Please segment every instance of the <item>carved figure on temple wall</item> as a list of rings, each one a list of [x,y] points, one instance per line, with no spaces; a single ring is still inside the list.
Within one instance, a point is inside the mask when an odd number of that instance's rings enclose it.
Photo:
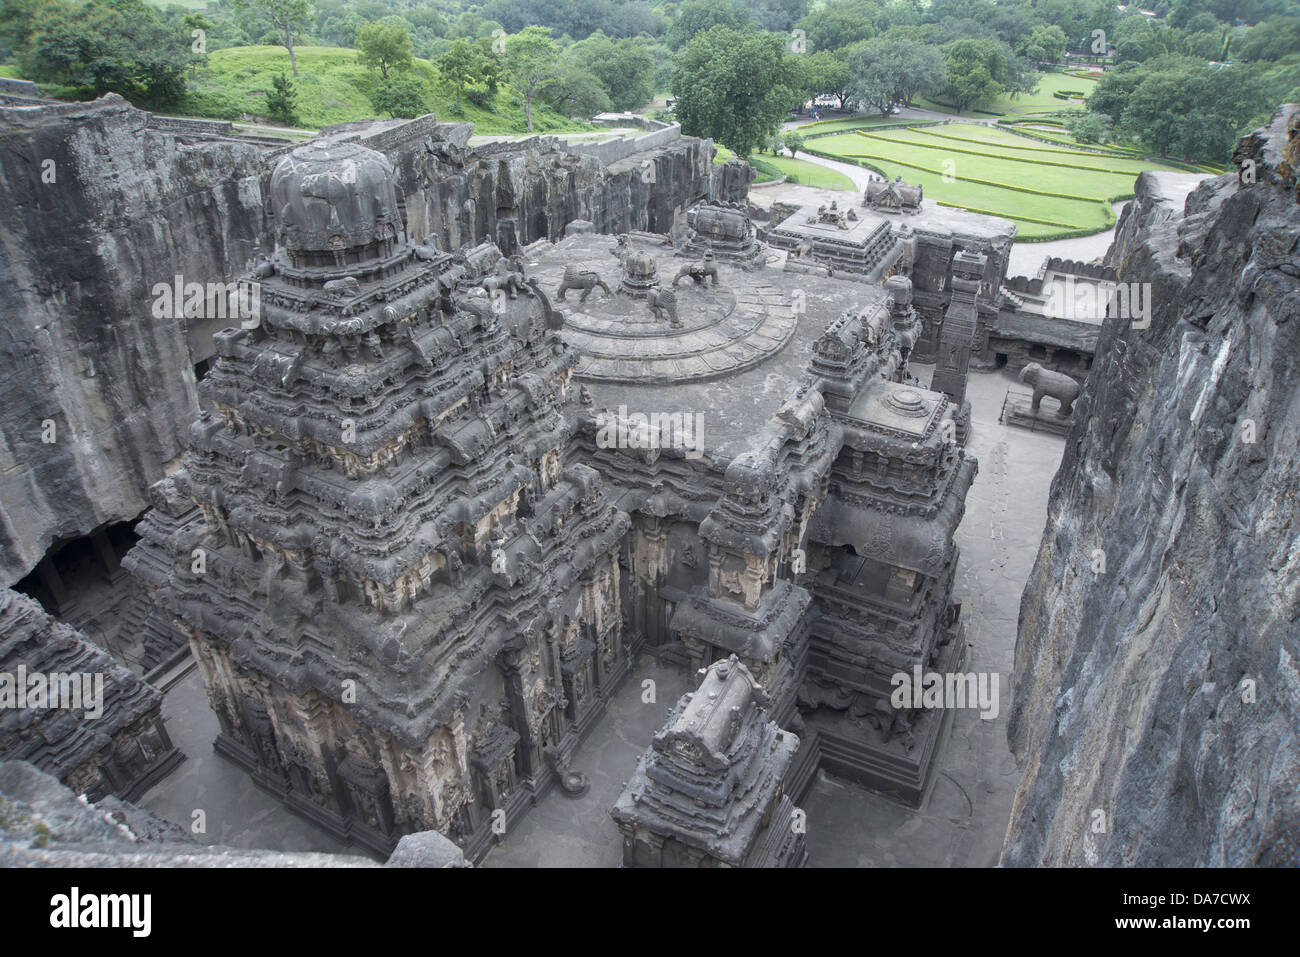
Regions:
[[[921,185],[912,185],[904,183],[900,175],[892,181],[874,179],[868,183],[864,194],[863,205],[881,211],[919,212],[923,197],[923,189]]]
[[[829,208],[820,206],[818,214],[818,223],[825,225],[832,225],[840,229],[847,230],[849,227],[843,212],[839,210],[837,201],[833,200]]]
[[[360,283],[355,277],[348,276],[341,279],[329,280],[322,286],[325,292],[335,298],[348,298],[360,295]]]

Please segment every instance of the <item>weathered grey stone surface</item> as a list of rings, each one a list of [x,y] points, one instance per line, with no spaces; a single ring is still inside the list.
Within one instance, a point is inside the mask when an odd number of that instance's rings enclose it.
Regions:
[[[802,828],[792,823],[797,811],[782,791],[782,780],[794,758],[800,741],[769,719],[772,700],[734,654],[706,669],[698,691],[684,695],[643,756],[611,813],[623,834],[625,867],[801,867],[807,860]]]
[[[419,868],[463,868],[468,866],[459,847],[436,831],[425,831],[406,835],[401,838],[387,863],[388,867]]]
[[[261,149],[225,141],[191,148],[165,132],[147,130],[148,116],[113,94],[93,103],[0,110],[0,193],[5,241],[0,260],[0,379],[6,383],[0,398],[0,585],[11,585],[33,567],[55,540],[87,533],[106,522],[134,518],[148,506],[146,489],[181,452],[196,400],[191,356],[184,322],[151,316],[151,286],[182,274],[192,281],[219,281],[251,252],[262,210],[256,177]],[[54,442],[42,442],[43,421],[54,424]]]
[[[1179,184],[1158,173],[1143,173],[1107,260],[1122,282],[1152,282],[1154,313],[1150,329],[1133,330],[1128,321],[1106,321],[1053,491],[1044,541],[1022,601],[1009,739],[1024,773],[1001,861],[1007,865],[1294,865],[1300,862],[1300,675],[1297,670],[1300,605],[1300,557],[1297,450],[1300,445],[1300,218],[1296,216],[1297,106],[1287,106],[1265,131],[1242,139],[1237,158],[1255,162],[1257,182],[1240,184],[1233,174],[1206,181],[1178,208]]]
[[[184,759],[171,742],[161,717],[162,695],[69,626],[46,614],[35,600],[9,589],[0,590],[0,758],[29,761],[94,801],[111,794],[134,800]],[[41,690],[41,705],[28,701],[28,691]],[[40,675],[39,687],[31,682]],[[82,707],[67,707],[70,701]]]

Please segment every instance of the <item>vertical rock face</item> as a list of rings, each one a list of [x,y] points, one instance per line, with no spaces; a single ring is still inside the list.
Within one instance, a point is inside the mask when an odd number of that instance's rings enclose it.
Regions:
[[[0,405],[0,584],[12,584],[36,563],[55,539],[87,533],[105,522],[133,518],[147,507],[147,487],[181,451],[196,399],[185,325],[179,320],[153,317],[151,287],[181,274],[195,281],[220,281],[247,259],[261,215],[256,176],[261,150],[230,142],[191,147],[147,128],[148,116],[112,94],[94,103],[1,110],[0,125],[6,132],[0,155],[0,378],[5,384]]]
[[[1043,544],[1022,600],[1009,740],[1024,771],[1002,857],[1004,865],[1263,865],[1300,863],[1300,675],[1297,670],[1300,605],[1300,257],[1295,174],[1300,146],[1297,106],[1287,106],[1266,129],[1240,141],[1236,159],[1246,174],[1205,181],[1179,210],[1180,182],[1163,174],[1143,174],[1108,257],[1122,283],[1143,283],[1153,305],[1149,329],[1127,318],[1108,319],[1053,489]]]

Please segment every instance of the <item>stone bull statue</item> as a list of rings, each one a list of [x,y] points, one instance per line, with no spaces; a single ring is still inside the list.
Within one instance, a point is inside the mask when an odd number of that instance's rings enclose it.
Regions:
[[[1020,381],[1029,384],[1033,387],[1032,410],[1037,415],[1043,395],[1051,396],[1057,399],[1061,405],[1056,415],[1061,418],[1068,418],[1072,413],[1072,404],[1079,395],[1081,390],[1080,384],[1070,376],[1043,368],[1039,363],[1030,363],[1023,368],[1019,375]]]
[[[611,295],[611,291],[596,272],[592,271],[581,270],[576,266],[572,264],[566,266],[563,278],[558,288],[557,297],[558,301],[565,301],[566,292],[570,289],[582,289],[579,302],[585,302],[592,289],[599,286],[605,296]]]

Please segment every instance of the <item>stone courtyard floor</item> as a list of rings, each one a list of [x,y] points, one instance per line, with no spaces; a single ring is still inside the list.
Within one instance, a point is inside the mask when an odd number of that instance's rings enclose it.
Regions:
[[[998,717],[985,721],[974,708],[957,711],[938,755],[933,781],[922,808],[912,809],[820,772],[800,803],[807,813],[810,866],[991,866],[997,862],[1019,776],[1005,739],[1019,601],[1043,532],[1050,484],[1063,452],[1064,438],[999,425],[998,418],[1007,387],[1017,384],[1011,374],[972,372],[967,392],[972,405],[972,430],[967,444],[980,463],[957,536],[961,553],[956,594],[962,598],[970,649],[966,671],[996,673],[1000,692]],[[590,778],[590,790],[576,800],[554,790],[517,823],[483,862],[487,867],[618,866],[622,843],[608,811],[647,745],[681,694],[695,686],[694,676],[643,653],[610,704],[606,715],[572,756],[572,766]],[[358,853],[283,808],[274,798],[256,788],[243,771],[211,750],[218,728],[195,670],[166,692],[164,714],[170,734],[189,759],[138,803],[189,830],[195,809],[206,811],[207,833],[194,836],[204,842],[251,848]],[[643,680],[655,680],[655,702],[643,703]],[[913,363],[912,372],[927,385],[933,368]]]

